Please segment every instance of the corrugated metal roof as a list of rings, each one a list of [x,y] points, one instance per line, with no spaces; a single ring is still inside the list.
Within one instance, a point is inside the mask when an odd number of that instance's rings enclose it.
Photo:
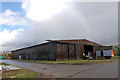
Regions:
[[[47,42],[35,45],[22,48],[14,50],[12,50],[12,52],[15,51],[19,51],[20,50],[29,48],[42,45],[49,43],[49,42],[56,42],[66,44],[78,44],[91,45],[103,46],[103,45],[90,41],[86,39],[72,39],[68,40],[47,40],[45,41],[50,41],[48,42]]]
[[[87,45],[93,45],[104,46],[95,42],[90,41],[86,39],[72,39],[70,40],[45,40],[47,41],[51,41],[49,42],[53,41],[65,43],[69,43],[78,44],[87,44],[85,45],[89,44]]]

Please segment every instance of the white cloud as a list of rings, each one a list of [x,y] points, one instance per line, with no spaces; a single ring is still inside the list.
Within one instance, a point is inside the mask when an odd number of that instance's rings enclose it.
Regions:
[[[24,21],[24,20],[26,21],[25,17],[20,17],[21,20],[16,20],[16,16],[15,18],[16,14],[18,19],[19,17],[17,13],[12,13],[8,11],[7,13],[11,14],[9,15],[6,14],[6,15],[13,18],[15,20],[13,20],[10,18],[7,19],[10,20],[2,23],[5,23],[10,24],[11,21],[13,25],[17,25],[16,24],[20,25],[23,23],[29,25],[30,27],[23,31],[16,31],[16,35],[13,35],[12,32],[8,31],[9,32],[5,31],[7,34],[11,34],[12,35],[8,40],[10,41],[7,41],[1,42],[5,44],[3,45],[9,45],[7,46],[12,47],[8,49],[13,49],[28,46],[40,43],[46,40],[47,39],[66,39],[75,38],[79,39],[82,38],[86,38],[102,44],[110,44],[117,43],[117,27],[118,29],[117,22],[117,7],[115,3],[74,3],[70,6],[72,7],[67,8],[58,14],[56,14],[50,18],[45,19],[47,20],[41,21],[40,22],[41,14],[40,16],[41,10],[39,9],[41,9],[39,4],[41,4],[39,1],[39,0],[34,1],[32,0],[27,1],[25,0],[25,2],[23,2],[22,6],[24,9],[26,13],[26,17],[32,21],[31,23],[25,22]],[[33,1],[37,2],[37,4],[33,3],[31,3],[32,1],[35,2]],[[14,15],[15,16],[10,16],[10,15]],[[7,38],[3,39],[6,40]],[[21,22],[22,20],[23,22]],[[12,37],[13,36],[15,37]]]
[[[0,33],[0,39],[1,37],[0,42],[0,46],[9,41],[11,41],[16,38],[14,37],[19,33],[17,32],[23,31],[23,29],[19,29],[11,31],[10,31],[6,29],[5,29],[1,32]]]
[[[67,7],[69,6],[65,3],[67,0],[62,1],[64,0],[24,0],[22,7],[26,12],[26,17],[32,20],[38,21],[42,21],[46,19],[48,19],[53,16],[57,14],[58,13],[59,13]]]
[[[16,13],[9,10],[7,10],[1,14],[0,15],[0,24],[3,24],[13,26],[20,25],[25,26],[29,24],[30,22],[24,17],[22,17],[18,14],[20,13]]]

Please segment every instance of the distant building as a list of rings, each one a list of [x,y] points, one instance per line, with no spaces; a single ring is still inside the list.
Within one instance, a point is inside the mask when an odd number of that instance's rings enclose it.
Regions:
[[[112,45],[113,50],[115,51],[115,55],[118,56],[120,56],[120,45]]]
[[[11,59],[11,52],[9,51],[3,51],[0,55],[0,59]]]
[[[78,39],[76,40],[47,40],[48,42],[41,44],[36,45],[28,47],[27,47],[20,49],[12,51],[12,54],[11,55],[13,59],[18,59],[33,60],[54,60],[52,61],[61,60],[70,60],[81,59],[83,58],[83,54],[88,55],[88,51],[89,52],[93,53],[90,55],[94,56],[94,54],[96,51],[100,51],[104,50],[104,47],[106,47],[102,45],[85,39]]]

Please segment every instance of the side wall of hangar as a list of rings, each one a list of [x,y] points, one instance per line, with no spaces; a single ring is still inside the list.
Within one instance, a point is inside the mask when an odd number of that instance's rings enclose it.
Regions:
[[[62,40],[61,41],[60,40],[56,41],[51,41],[41,44],[28,47],[12,51],[12,58],[15,59],[19,59],[20,55],[21,57],[21,59],[30,60],[49,60],[53,61],[60,60],[69,60],[82,59],[83,55],[84,52],[87,56],[88,51],[92,52],[92,56],[94,56],[94,54],[96,51],[100,51],[104,50],[105,46],[103,46],[99,44],[86,40],[69,40],[71,41],[66,40],[68,41],[64,40],[66,41]]]

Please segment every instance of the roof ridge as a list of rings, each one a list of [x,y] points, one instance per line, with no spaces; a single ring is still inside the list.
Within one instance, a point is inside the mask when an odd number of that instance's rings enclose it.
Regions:
[[[66,39],[64,40],[45,40],[48,41],[65,41],[70,40],[68,41],[77,40],[86,40],[88,39]],[[88,40],[88,41],[89,41],[90,40]]]

